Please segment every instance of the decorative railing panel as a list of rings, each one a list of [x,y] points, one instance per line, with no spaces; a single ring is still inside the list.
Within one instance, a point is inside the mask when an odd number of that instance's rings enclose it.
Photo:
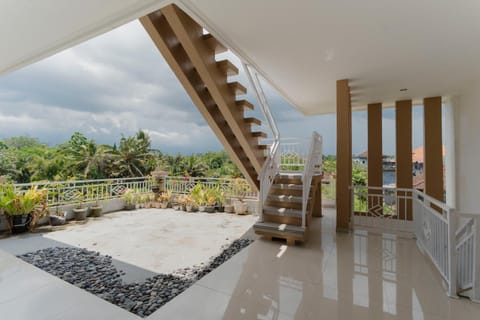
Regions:
[[[90,180],[57,181],[15,184],[15,192],[25,192],[33,186],[42,189],[47,190],[47,203],[49,207],[77,204],[82,202],[89,203],[99,200],[104,200],[118,198],[122,197],[126,190],[132,190],[139,193],[151,193],[155,184],[151,177],[136,177],[134,178],[102,179]],[[201,184],[208,187],[218,187],[225,192],[226,196],[256,199],[258,195],[252,191],[247,181],[242,179],[203,178],[193,177],[172,177],[166,176],[164,180],[163,190],[168,190],[173,193],[186,194],[197,184]]]
[[[179,194],[188,194],[198,183],[206,187],[218,188],[224,191],[226,196],[247,198],[254,199],[258,198],[257,192],[252,191],[251,187],[246,180],[242,179],[211,178],[195,177],[165,177],[164,184],[166,190]]]

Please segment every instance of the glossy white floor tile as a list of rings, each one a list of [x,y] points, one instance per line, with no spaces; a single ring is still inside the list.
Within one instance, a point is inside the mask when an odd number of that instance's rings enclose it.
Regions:
[[[348,234],[333,232],[334,210],[329,210],[324,218],[314,219],[308,244],[296,247],[289,247],[280,242],[258,240],[238,255],[202,279],[194,286],[153,314],[148,319],[337,319],[341,320],[360,319],[476,319],[480,319],[480,305],[465,300],[451,299],[447,297],[440,277],[434,268],[416,247],[415,241],[386,234],[371,234],[361,231]]]
[[[0,251],[0,319],[23,320],[29,320],[80,319],[98,320],[109,319],[129,320],[140,319],[140,318],[87,292],[57,278],[20,260],[4,251]]]
[[[285,320],[289,319],[308,320],[326,319],[330,320],[395,319],[402,320],[453,319],[480,320],[480,305],[461,299],[451,299],[446,296],[444,285],[436,270],[417,248],[414,240],[401,238],[390,235],[375,234],[359,231],[350,234],[334,232],[334,210],[327,210],[324,218],[313,219],[309,240],[304,246],[288,247],[282,242],[258,240],[151,315],[147,320],[174,319],[228,319]],[[139,318],[92,295],[43,272],[5,253],[0,252],[0,319],[135,319]]]

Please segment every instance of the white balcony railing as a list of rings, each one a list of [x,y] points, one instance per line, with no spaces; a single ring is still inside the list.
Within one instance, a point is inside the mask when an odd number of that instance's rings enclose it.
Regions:
[[[354,228],[380,229],[382,231],[404,232],[416,238],[418,247],[429,257],[448,286],[448,295],[455,296],[461,292],[472,289],[471,299],[480,302],[480,231],[480,215],[469,215],[456,212],[445,204],[431,197],[420,191],[412,189],[397,189],[393,187],[376,188],[372,187],[356,186],[351,188],[352,192],[352,223]],[[459,219],[464,220],[462,226],[457,229]]]
[[[14,184],[15,192],[25,192],[33,186],[37,186],[37,188],[47,190],[47,203],[48,207],[53,207],[73,204],[77,204],[83,202],[93,202],[97,200],[104,200],[118,198],[122,197],[125,191],[129,189],[141,193],[151,193],[155,184],[153,180],[149,177],[136,177],[132,178],[104,179],[89,180],[58,181]],[[166,176],[163,181],[163,189],[176,194],[187,194],[195,185],[200,184],[209,187],[218,187],[226,192],[226,196],[254,199],[258,197],[257,193],[252,191],[247,181],[243,179],[230,179],[214,178],[192,177],[174,177]]]

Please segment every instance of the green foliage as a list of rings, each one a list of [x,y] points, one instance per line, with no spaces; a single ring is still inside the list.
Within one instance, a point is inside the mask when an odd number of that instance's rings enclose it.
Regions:
[[[48,181],[114,178],[145,176],[157,168],[161,169],[174,176],[230,178],[242,177],[241,173],[225,151],[215,152],[207,152],[203,154],[181,155],[166,155],[158,150],[151,150],[151,139],[146,132],[140,131],[132,136],[122,136],[119,143],[112,146],[99,144],[79,132],[75,132],[69,140],[55,147],[50,147],[33,138],[27,137],[16,137],[0,140],[0,176],[6,176],[11,182],[23,183],[48,180]]]
[[[21,192],[15,192],[13,185],[9,184],[0,186],[0,207],[9,215],[18,215],[27,214],[31,213],[36,206],[41,204],[45,199],[47,193],[43,190],[37,190],[37,186],[32,186],[30,189],[23,193]]]
[[[355,164],[352,169],[352,184],[355,186],[366,186],[367,184],[367,172],[364,166],[359,165]]]

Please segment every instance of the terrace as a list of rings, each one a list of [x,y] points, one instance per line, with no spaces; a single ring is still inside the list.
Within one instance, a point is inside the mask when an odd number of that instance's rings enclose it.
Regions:
[[[375,0],[361,2],[313,1],[302,3],[248,0],[239,2],[198,0],[160,1],[106,1],[102,4],[86,1],[72,9],[69,4],[47,1],[40,9],[21,1],[22,5],[5,4],[1,20],[14,32],[2,34],[10,47],[0,50],[0,73],[16,69],[129,21],[138,19],[156,47],[257,196],[259,202],[251,209],[259,216],[251,229],[262,236],[223,264],[189,283],[187,289],[150,315],[148,319],[452,319],[478,319],[480,295],[480,217],[478,210],[479,171],[478,160],[480,70],[475,62],[480,52],[480,44],[472,41],[478,37],[478,5],[474,0],[460,3],[435,1],[391,3]],[[132,319],[136,317],[1,251],[0,307],[2,314],[18,319],[41,318],[107,318]],[[289,141],[282,140],[263,87],[266,81],[304,115],[336,114],[336,181],[330,181],[329,197],[335,201],[335,208],[322,208],[322,137],[314,131],[295,158],[300,154],[301,165],[285,166]],[[356,110],[366,110],[368,137],[368,181],[366,186],[356,186],[352,179],[352,112]],[[423,111],[423,124],[425,191],[414,190],[412,178],[412,108],[419,105]],[[396,166],[394,187],[383,187],[383,142],[382,113],[385,108],[395,109],[394,133]],[[241,69],[220,54],[228,52],[236,54],[258,102],[256,114],[251,113],[257,106],[241,97],[248,89],[237,80]],[[445,162],[442,148],[445,143]]]

